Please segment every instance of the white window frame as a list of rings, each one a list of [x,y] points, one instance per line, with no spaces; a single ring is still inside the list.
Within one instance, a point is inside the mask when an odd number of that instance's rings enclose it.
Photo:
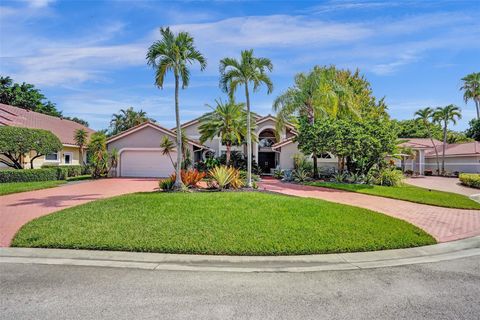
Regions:
[[[60,161],[59,152],[54,152],[56,153],[49,153],[52,154],[56,154],[57,158],[56,160],[51,160],[47,159],[47,155],[44,156],[45,160],[43,161],[53,163],[59,163]]]
[[[72,165],[73,163],[73,152],[64,152],[63,155],[62,159],[63,164],[68,165]],[[70,156],[70,163],[66,163],[65,160],[65,156],[68,155]]]

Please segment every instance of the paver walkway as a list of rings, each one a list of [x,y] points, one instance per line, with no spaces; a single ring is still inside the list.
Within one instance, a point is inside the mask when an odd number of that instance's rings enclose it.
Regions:
[[[449,178],[443,177],[429,176],[427,177],[421,177],[409,178],[405,180],[406,183],[412,185],[429,189],[450,192],[462,194],[468,196],[480,194],[480,189],[471,188],[461,185],[458,178]]]
[[[135,192],[148,191],[152,191],[158,188],[158,179],[143,179],[139,178],[123,179],[114,178],[116,179],[105,179],[69,184],[53,188],[46,189],[0,196],[0,247],[5,246],[9,246],[15,234],[21,226],[35,218],[63,209],[99,199]]]
[[[420,204],[404,201],[333,189],[286,183],[273,179],[263,179],[259,184],[259,189],[295,196],[315,198],[365,208],[407,221],[421,228],[433,236],[440,242],[446,242],[465,238],[480,235],[480,210],[469,210],[445,208]]]

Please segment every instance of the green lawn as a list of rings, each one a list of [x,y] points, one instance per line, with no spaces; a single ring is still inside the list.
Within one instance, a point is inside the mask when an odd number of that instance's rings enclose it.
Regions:
[[[256,192],[214,192],[208,193],[137,193],[93,202],[65,210],[34,220],[23,227],[12,242],[15,247],[28,247],[63,248],[202,254],[253,255],[285,255],[364,251],[422,246],[435,243],[434,238],[420,229],[406,222],[368,210],[314,199],[300,198]]]
[[[80,175],[82,176],[70,177],[65,180],[42,181],[30,182],[22,182],[4,183],[0,183],[0,196],[10,194],[22,192],[31,191],[55,187],[69,182],[87,180],[91,179],[91,175]]]
[[[480,204],[472,200],[465,196],[459,194],[427,189],[406,184],[394,187],[371,185],[352,184],[328,182],[308,182],[307,185],[337,189],[384,197],[437,206],[453,208],[468,209],[480,209]]]
[[[26,182],[2,183],[0,183],[0,195],[5,195],[9,194],[35,190],[55,187],[59,185],[63,184],[67,181],[56,180],[54,181],[48,181]]]

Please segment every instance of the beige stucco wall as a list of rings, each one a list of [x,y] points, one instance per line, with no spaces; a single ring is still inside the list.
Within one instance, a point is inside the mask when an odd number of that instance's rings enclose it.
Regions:
[[[480,156],[459,156],[455,157],[445,157],[445,170],[448,172],[452,172],[459,171],[457,172],[476,173],[480,173]],[[437,170],[436,159],[434,156],[433,158],[426,158],[426,168],[432,170]],[[440,154],[439,160],[441,165],[442,158]]]
[[[76,147],[64,146],[62,150],[58,154],[58,161],[46,161],[44,156],[35,159],[33,163],[34,168],[40,168],[44,165],[66,165],[64,161],[64,153],[71,153],[72,157],[72,161],[71,161],[70,165],[80,165],[80,161],[79,148]],[[34,156],[34,151],[26,156],[23,160],[24,168],[30,168],[30,162],[31,156]],[[9,167],[3,164],[0,164],[0,168],[7,168]],[[85,158],[85,151],[84,156]]]
[[[281,149],[279,161],[280,169],[293,169],[294,165],[294,161],[293,159],[295,155],[301,153],[298,149],[298,143],[294,142],[281,147]],[[338,164],[338,159],[334,157],[330,159],[318,159],[317,161],[319,169],[322,168],[337,168]],[[307,160],[312,161],[311,157],[307,157]]]

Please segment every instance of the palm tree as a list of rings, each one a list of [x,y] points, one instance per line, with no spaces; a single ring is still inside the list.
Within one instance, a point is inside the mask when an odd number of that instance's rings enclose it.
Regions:
[[[88,134],[84,129],[77,129],[74,134],[74,139],[75,143],[79,148],[80,164],[83,165],[84,165],[83,156],[83,150],[86,144],[87,144]]]
[[[131,128],[135,126],[150,120],[147,115],[145,111],[142,110],[136,111],[132,108],[134,107],[130,107],[126,109],[121,109],[118,114],[113,114],[110,122],[111,134],[114,135]]]
[[[170,159],[173,167],[175,168],[175,165],[171,156],[172,151],[173,153],[174,147],[175,147],[173,142],[166,136],[163,136],[163,137],[160,143],[160,147],[162,148],[162,154],[164,155],[168,155],[168,156]]]
[[[442,174],[445,173],[445,153],[447,141],[447,133],[448,125],[451,121],[454,125],[458,119],[461,119],[461,115],[460,108],[452,104],[442,108],[439,107],[434,111],[433,118],[435,121],[443,125],[443,137],[442,160]]]
[[[182,89],[184,89],[189,85],[190,75],[189,65],[199,62],[202,72],[206,67],[207,63],[205,58],[196,48],[194,44],[194,39],[186,32],[180,32],[176,35],[168,28],[160,28],[162,39],[154,42],[149,48],[146,56],[148,65],[152,66],[155,70],[155,83],[159,88],[163,89],[164,81],[166,75],[169,71],[173,72],[175,80],[175,112],[176,120],[177,150],[182,150],[182,135],[180,122],[179,99],[179,82],[182,81]],[[182,153],[177,151],[176,176],[176,180],[174,186],[177,189],[182,188],[183,184],[180,175],[182,159]]]
[[[430,120],[431,120],[433,116],[435,111],[431,108],[427,107],[428,108],[421,109],[416,111],[414,115],[416,120],[420,120],[422,122],[426,129],[429,137],[434,148],[436,156],[437,168],[437,173],[440,174],[440,168],[438,151],[435,143],[434,142],[432,133],[431,128],[431,124]]]
[[[199,131],[201,135],[200,140],[201,144],[216,137],[220,137],[222,144],[226,146],[226,160],[227,166],[230,162],[232,145],[239,145],[242,143],[247,131],[246,124],[246,113],[244,110],[245,105],[242,103],[236,103],[232,100],[225,102],[221,100],[215,100],[217,106],[215,108],[208,106],[213,109],[213,111],[205,114],[200,119]]]
[[[463,84],[461,88],[464,92],[463,98],[466,104],[469,100],[473,100],[476,106],[477,115],[477,119],[480,119],[480,72],[476,72],[478,73],[473,73],[466,76],[466,77],[462,78]]]
[[[335,68],[331,67],[327,68],[315,67],[309,74],[300,73],[295,76],[294,86],[289,88],[282,94],[275,99],[273,103],[273,109],[277,114],[277,131],[281,130],[286,122],[291,118],[295,116],[300,117],[306,117],[312,126],[316,119],[327,117],[336,117],[350,115],[357,115],[357,106],[353,98],[353,94],[349,87],[342,84],[336,81],[337,77]],[[314,177],[318,177],[317,155],[313,153],[312,157],[313,161]]]
[[[273,84],[267,73],[272,71],[273,66],[269,58],[258,58],[254,56],[253,49],[241,51],[241,56],[239,61],[234,58],[225,58],[220,61],[220,87],[232,97],[240,85],[244,86],[246,101],[246,114],[247,132],[251,132],[250,94],[249,89],[250,82],[253,85],[253,92],[258,91],[263,83],[267,88],[267,93],[270,94],[273,90]],[[252,169],[252,142],[251,135],[247,134],[247,186],[252,187],[251,173]]]

